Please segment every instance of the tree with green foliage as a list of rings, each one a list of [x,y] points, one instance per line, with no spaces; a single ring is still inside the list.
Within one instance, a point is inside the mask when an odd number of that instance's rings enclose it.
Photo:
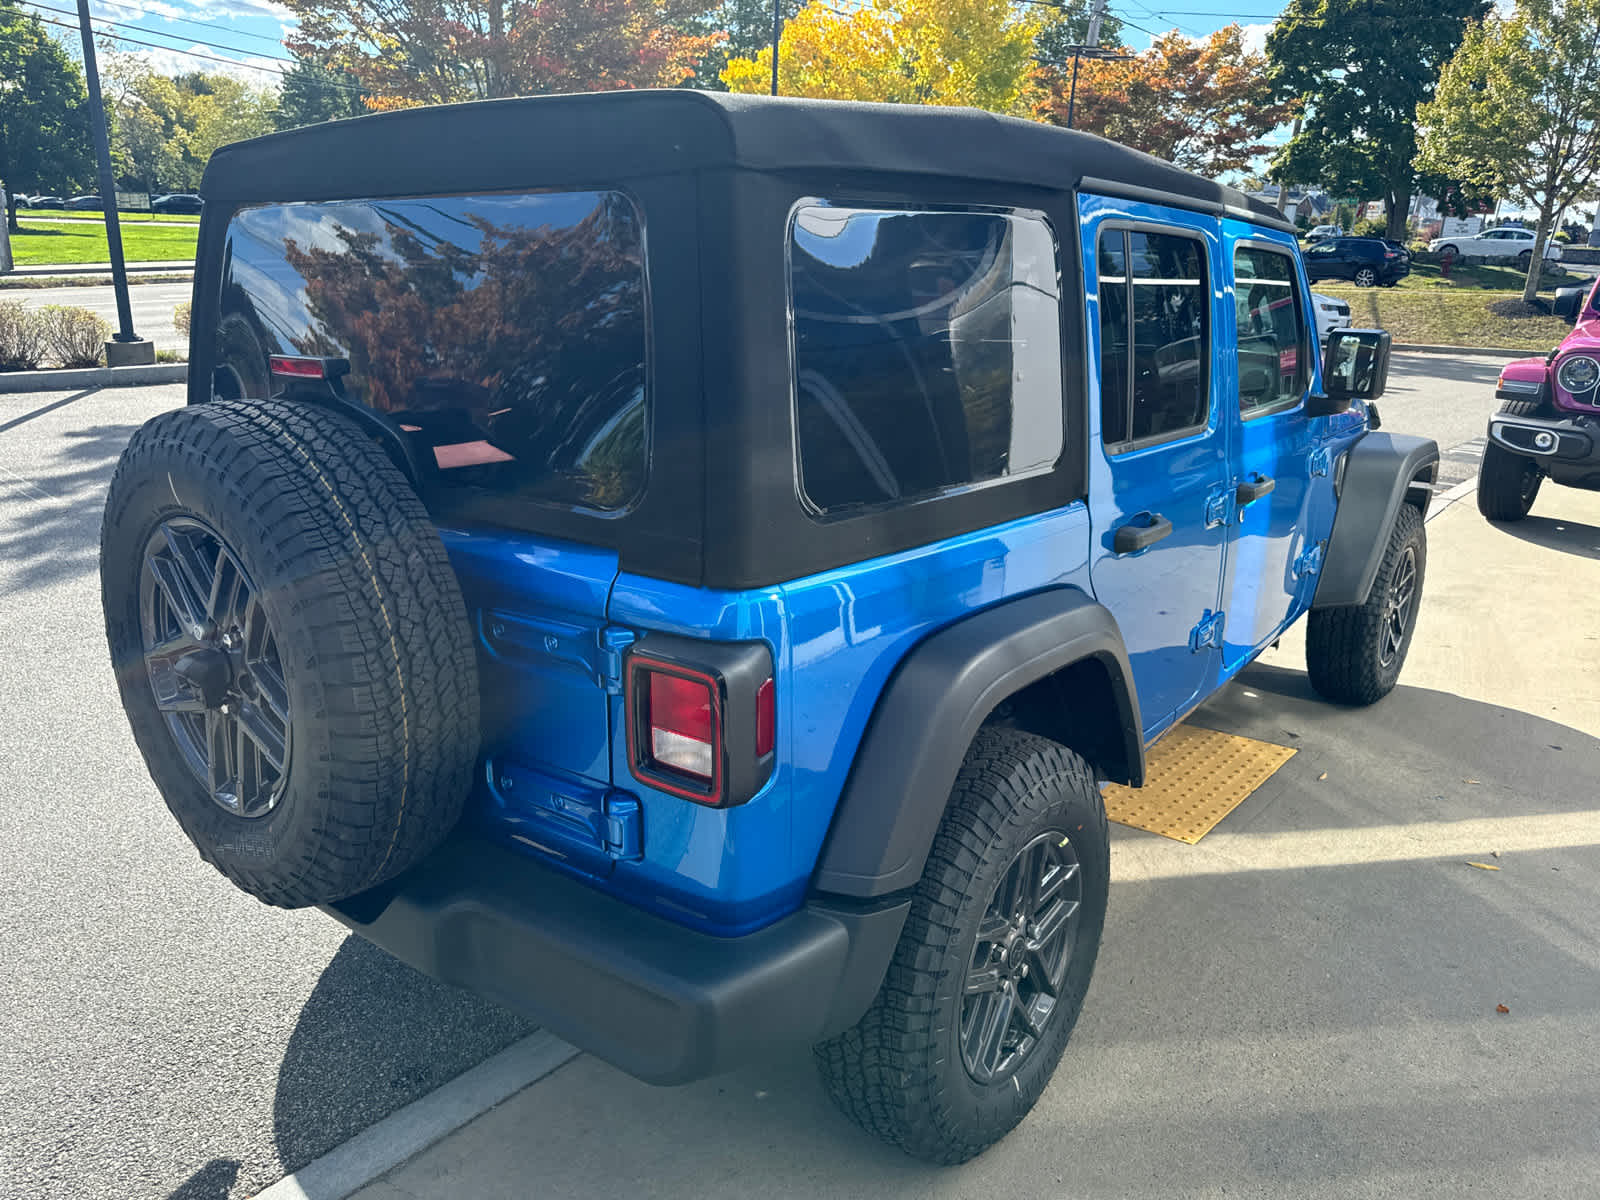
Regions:
[[[728,90],[721,77],[730,60],[737,58],[754,58],[762,49],[770,47],[772,38],[773,0],[724,0],[685,20],[681,27],[686,34],[701,41],[708,47],[685,85],[702,90]],[[805,5],[806,0],[779,0],[781,28],[796,16]]]
[[[274,128],[283,130],[361,115],[367,111],[358,80],[347,72],[326,68],[309,59],[299,58],[285,74],[272,115]]]
[[[1527,303],[1536,300],[1546,242],[1563,210],[1600,192],[1600,89],[1593,76],[1600,59],[1600,0],[1518,0],[1510,17],[1491,16],[1472,29],[1442,73],[1434,100],[1419,111],[1422,169],[1455,174],[1538,211],[1538,223],[1522,296]]]
[[[94,175],[87,110],[87,93],[81,70],[35,15],[26,14],[10,0],[0,0],[0,185],[6,189],[8,229],[17,230],[16,192],[48,189],[77,190]]]
[[[1449,179],[1417,170],[1416,116],[1418,107],[1432,99],[1441,68],[1457,50],[1470,23],[1485,14],[1490,0],[1291,0],[1266,40],[1271,85],[1278,100],[1304,102],[1302,128],[1273,159],[1270,174],[1279,183],[1317,184],[1337,194],[1385,201],[1388,237],[1403,237],[1412,196],[1444,192]]]

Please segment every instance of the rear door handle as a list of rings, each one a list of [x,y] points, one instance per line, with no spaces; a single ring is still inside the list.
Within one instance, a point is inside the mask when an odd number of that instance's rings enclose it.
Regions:
[[[1271,493],[1275,487],[1275,481],[1271,478],[1258,475],[1255,479],[1239,483],[1235,493],[1236,505],[1242,507],[1262,498]]]
[[[1173,531],[1172,522],[1159,514],[1142,515],[1116,529],[1113,540],[1113,551],[1119,555],[1132,553],[1148,548],[1170,535]]]

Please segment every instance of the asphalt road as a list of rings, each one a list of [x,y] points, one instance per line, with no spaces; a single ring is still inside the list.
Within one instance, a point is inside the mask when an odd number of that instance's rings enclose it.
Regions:
[[[192,284],[187,280],[179,282],[130,285],[129,294],[135,332],[140,336],[154,341],[158,350],[188,351],[188,339],[173,328],[173,317],[176,306],[191,299]],[[19,299],[26,307],[35,308],[50,305],[67,305],[87,308],[99,314],[115,329],[118,323],[114,292],[110,286],[0,290],[0,299]]]
[[[178,1194],[188,1200],[247,1196],[501,1048],[526,1030],[520,1019],[423,979],[314,912],[281,913],[244,896],[199,860],[165,810],[132,744],[107,664],[97,577],[97,540],[104,491],[118,454],[137,424],[183,400],[180,387],[0,396],[0,947],[0,1196],[46,1200],[141,1200]]]
[[[0,1195],[72,1200],[99,1197],[243,1198],[496,1051],[527,1030],[518,1018],[424,980],[315,913],[274,912],[241,895],[198,859],[165,811],[131,743],[106,664],[96,568],[99,509],[116,456],[137,424],[183,399],[180,387],[0,397],[0,939],[7,969],[0,993]],[[1137,1013],[1172,1036],[1210,1036],[1192,1074],[1194,1113],[1173,1135],[1202,1141],[1211,1107],[1254,1086],[1231,1057],[1220,1013],[1258,1008],[1274,1054],[1291,1065],[1301,1044],[1296,1005],[1355,1051],[1370,1040],[1353,1017],[1352,970],[1370,954],[1397,973],[1392,992],[1367,998],[1385,1018],[1374,1046],[1392,1054],[1468,1054],[1478,1034],[1447,1025],[1406,1051],[1404,1025],[1428,1003],[1399,951],[1341,938],[1338,909],[1354,904],[1370,915],[1390,893],[1391,867],[1347,895],[1339,878],[1312,874],[1303,900],[1217,878],[1131,891],[1108,935],[1106,961],[1081,1041],[1104,1044],[1083,1094],[1053,1089],[1052,1112],[1087,1104],[1122,1073],[1151,1071],[1159,1061],[1137,1030],[1107,1026],[1113,1012]],[[682,1112],[741,1128],[742,1146],[786,1146],[775,1166],[802,1154],[793,1179],[839,1180],[838,1163],[859,1165],[858,1183],[916,1172],[861,1145],[824,1169],[805,1154],[837,1155],[837,1139],[802,1062],[780,1068],[783,1102],[763,1106],[760,1072],[702,1088],[691,1103],[607,1077],[594,1112],[562,1113],[561,1088],[546,1089],[553,1142],[592,1162],[622,1150],[616,1188],[652,1193],[648,1152],[678,1137],[704,1144],[706,1128],[683,1129]],[[1492,408],[1493,360],[1397,358],[1382,411],[1386,429],[1435,435],[1447,447],[1478,437]],[[1291,974],[1262,990],[1221,974],[1206,952],[1207,913],[1235,906],[1259,912],[1257,965],[1275,971],[1287,946]],[[1406,748],[1352,714],[1326,753],[1369,771]],[[1441,735],[1481,737],[1495,716],[1427,693],[1414,706]],[[1290,1130],[1233,1126],[1265,1161],[1303,1155]],[[1129,938],[1138,921],[1170,921],[1169,957],[1157,962],[1131,952]],[[1084,1128],[1122,1135],[1142,1113],[1138,1097],[1126,1096]],[[1482,911],[1487,949],[1498,952],[1517,931],[1484,900],[1471,900]],[[1363,775],[1330,808],[1327,819],[1359,824]],[[1186,1151],[1176,1142],[1143,1148],[1150,1161],[1103,1165],[1137,1173]],[[1406,786],[1428,788],[1436,757],[1406,767]],[[1044,1195],[1054,1178],[1018,1179],[1012,1190]],[[1427,1154],[1470,1153],[1457,1129],[1436,1149]],[[1361,1078],[1342,1083],[1339,1105],[1361,1103]],[[1308,1109],[1299,1128],[1310,1132],[1338,1114]],[[584,1194],[575,1158],[570,1181],[546,1194]],[[1470,945],[1450,946],[1451,971],[1478,952]],[[1320,986],[1338,1000],[1321,1018],[1314,997]],[[592,1074],[607,1070],[585,1058],[562,1071]],[[1439,904],[1459,900],[1459,887],[1441,885]],[[1574,992],[1563,1013],[1590,1012]],[[1446,1127],[1458,1112],[1447,1104],[1437,1114]],[[1576,1119],[1552,1099],[1557,1122]],[[1293,687],[1269,674],[1262,687]],[[1381,1105],[1356,1131],[1381,1121]]]

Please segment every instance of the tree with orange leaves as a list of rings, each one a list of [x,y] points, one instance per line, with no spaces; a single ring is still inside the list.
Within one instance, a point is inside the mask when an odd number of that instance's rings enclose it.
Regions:
[[[1241,26],[1231,25],[1196,43],[1175,30],[1158,38],[1149,50],[1126,60],[1084,60],[1080,66],[1073,127],[1096,133],[1205,175],[1216,176],[1246,168],[1254,159],[1272,149],[1262,138],[1293,116],[1293,104],[1272,102],[1265,55],[1245,52]],[[1069,68],[1048,70],[1041,79],[1048,92],[1036,111],[1041,119],[1065,125],[1072,77]]]
[[[719,33],[697,36],[681,32],[705,7],[700,0],[286,0],[299,25],[284,41],[293,53],[353,75],[365,90],[367,107],[375,109],[532,94],[678,84],[693,74],[697,61],[719,41]]]

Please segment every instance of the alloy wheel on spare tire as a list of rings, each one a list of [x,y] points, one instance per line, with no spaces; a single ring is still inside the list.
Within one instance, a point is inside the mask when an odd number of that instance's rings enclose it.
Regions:
[[[1357,287],[1371,287],[1376,285],[1377,275],[1373,268],[1358,268],[1354,276],[1354,282]]]
[[[209,402],[160,415],[135,432],[111,482],[102,531],[101,576],[108,641],[124,710],[153,780],[199,853],[242,889],[269,903],[293,907],[342,899],[397,875],[429,852],[456,823],[471,781],[478,745],[478,695],[475,654],[464,602],[437,530],[404,475],[352,421],[309,404]]]
[[[815,1047],[820,1074],[833,1101],[862,1128],[921,1159],[948,1164],[967,1161],[1000,1139],[1026,1116],[1050,1080],[1074,1027],[1093,971],[1105,915],[1109,870],[1109,844],[1105,813],[1092,769],[1072,751],[1041,737],[1003,728],[985,728],[976,736],[956,781],[886,979],[867,1014],[850,1030]]]

